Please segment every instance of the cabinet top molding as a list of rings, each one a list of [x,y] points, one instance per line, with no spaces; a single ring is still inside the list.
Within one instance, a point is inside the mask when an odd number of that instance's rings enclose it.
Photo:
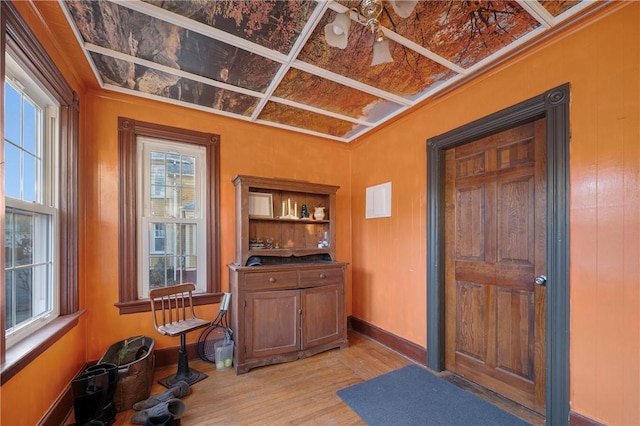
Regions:
[[[241,183],[244,186],[259,187],[269,189],[288,191],[308,192],[312,192],[324,194],[328,194],[335,193],[340,187],[335,185],[316,183],[307,181],[284,178],[272,178],[243,175],[237,175],[231,180],[236,186]]]

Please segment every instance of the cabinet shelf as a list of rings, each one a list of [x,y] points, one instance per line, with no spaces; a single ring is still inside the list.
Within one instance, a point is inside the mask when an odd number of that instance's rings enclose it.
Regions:
[[[276,217],[273,218],[257,216],[251,216],[250,214],[249,219],[251,221],[279,222],[295,223],[307,225],[320,224],[327,223],[331,223],[331,221],[325,219],[321,220],[309,219],[292,219]]]
[[[328,248],[281,248],[277,249],[248,249],[250,256],[307,256],[313,254],[324,254],[328,252]]]

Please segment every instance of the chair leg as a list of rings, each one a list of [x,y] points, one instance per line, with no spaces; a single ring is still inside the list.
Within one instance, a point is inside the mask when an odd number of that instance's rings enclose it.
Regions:
[[[178,364],[176,373],[159,380],[159,383],[167,388],[171,388],[176,383],[180,381],[185,381],[190,385],[208,377],[205,373],[200,372],[189,367],[186,346],[186,334],[180,334],[180,346],[178,356]]]

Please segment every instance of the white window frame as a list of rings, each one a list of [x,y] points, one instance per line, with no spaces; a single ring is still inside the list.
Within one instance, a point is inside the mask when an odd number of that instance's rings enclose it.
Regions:
[[[196,293],[205,293],[207,289],[207,240],[204,234],[207,228],[206,178],[207,174],[206,149],[200,146],[139,136],[136,139],[137,177],[138,221],[137,231],[139,268],[138,273],[138,299],[148,298],[150,282],[149,272],[150,266],[149,260],[152,255],[157,254],[154,247],[150,247],[150,229],[154,223],[163,223],[169,226],[174,225],[192,224],[197,227],[196,256],[196,264],[194,268],[197,272]],[[194,192],[195,204],[194,217],[151,216],[151,207],[153,200],[157,198],[158,193],[152,191],[151,187],[154,182],[153,167],[151,163],[151,152],[163,152],[193,157],[195,159],[194,170],[195,188]],[[168,231],[165,229],[165,253],[169,253],[166,246]]]
[[[51,229],[46,239],[38,239],[33,242],[33,249],[51,254],[43,263],[49,266],[45,276],[34,271],[34,279],[46,280],[44,285],[33,285],[31,305],[49,307],[29,320],[9,328],[5,331],[6,347],[10,348],[57,318],[60,314],[59,259],[59,148],[58,134],[59,118],[59,104],[54,97],[36,83],[36,79],[31,76],[6,52],[5,57],[5,82],[39,109],[35,155],[40,158],[40,166],[36,171],[35,180],[41,182],[36,186],[35,201],[19,199],[5,196],[5,207],[18,213],[23,212],[34,215],[34,235],[41,234],[48,225]],[[40,264],[35,255],[32,265]],[[5,175],[5,186],[8,181]]]

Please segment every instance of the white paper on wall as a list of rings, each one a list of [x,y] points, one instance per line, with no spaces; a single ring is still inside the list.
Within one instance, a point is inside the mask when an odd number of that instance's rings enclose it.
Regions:
[[[391,217],[391,193],[392,189],[391,182],[380,184],[366,188],[366,211],[365,218],[372,218]]]

